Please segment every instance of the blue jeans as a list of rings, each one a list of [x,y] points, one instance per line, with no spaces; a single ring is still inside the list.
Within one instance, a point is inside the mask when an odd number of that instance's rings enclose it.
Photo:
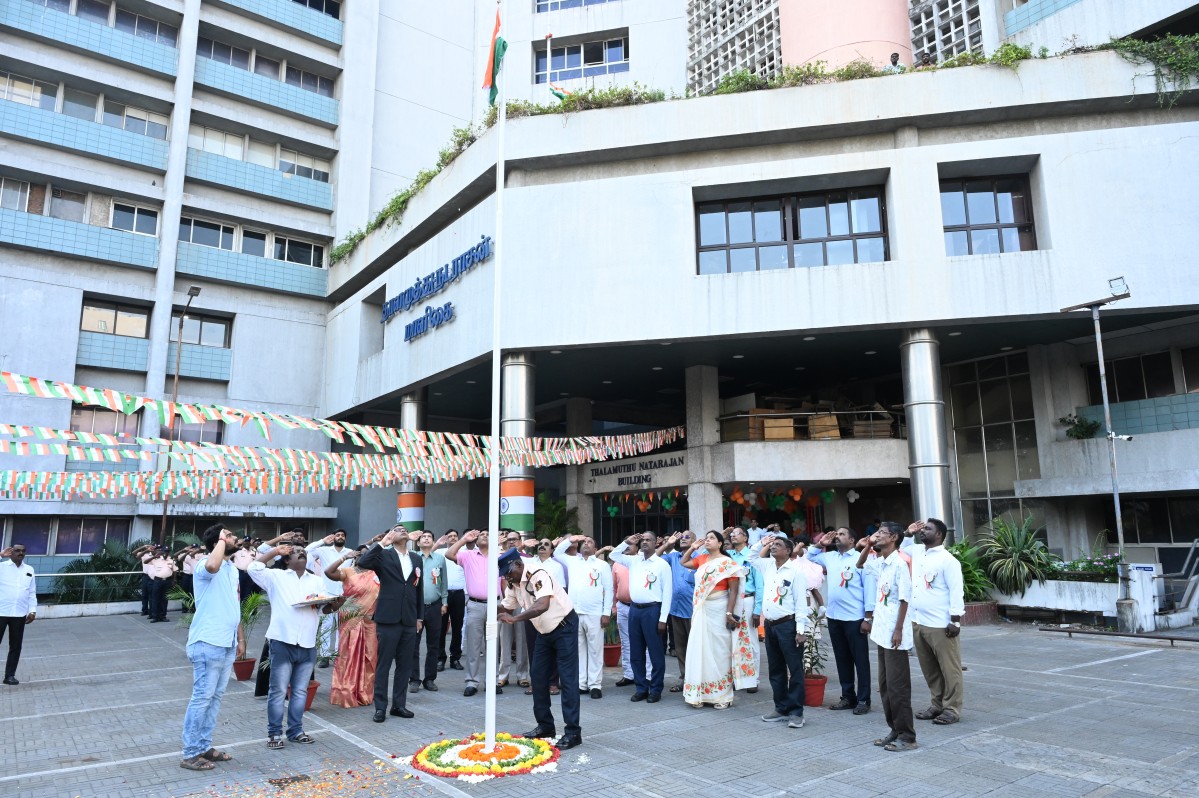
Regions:
[[[316,648],[306,648],[269,639],[271,677],[267,703],[268,737],[279,737],[282,731],[284,696],[290,686],[290,696],[287,707],[287,739],[295,739],[303,734],[302,722],[308,687],[316,661]]]
[[[236,652],[236,646],[223,647],[197,641],[186,648],[187,655],[193,666],[193,692],[185,713],[182,736],[184,757],[190,759],[207,752],[213,745],[211,739]]]

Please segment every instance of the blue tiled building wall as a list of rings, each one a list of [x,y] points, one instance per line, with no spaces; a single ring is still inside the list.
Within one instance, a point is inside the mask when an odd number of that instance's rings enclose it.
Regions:
[[[1081,0],[1032,0],[1028,3],[1004,14],[1005,35],[1009,36],[1034,24],[1059,11],[1080,1]]]
[[[155,269],[157,265],[159,239],[101,227],[0,208],[0,244],[27,249],[49,251],[91,260],[145,269]]]
[[[327,270],[187,243],[180,242],[176,268],[177,272],[235,284],[255,286],[283,292],[324,298],[327,294]]]
[[[198,57],[196,61],[195,79],[196,83],[232,97],[261,105],[279,109],[300,117],[311,119],[330,126],[336,126],[338,121],[338,102],[333,99],[263,76],[206,58]]]
[[[201,379],[227,382],[230,378],[232,349],[184,344],[180,360],[180,376]],[[175,370],[177,343],[169,344],[166,373],[174,376]]]
[[[0,101],[0,133],[20,139],[39,142],[60,148],[92,154],[105,159],[138,165],[160,173],[165,172],[168,152],[167,142],[108,126],[9,101]]]
[[[128,65],[136,69],[158,74],[174,76],[177,70],[177,49],[53,9],[23,0],[0,0],[0,27],[15,29],[30,36],[59,44],[69,48],[94,53],[107,60]]]
[[[76,359],[77,365],[136,372],[145,372],[147,368],[149,343],[147,339],[81,330]]]
[[[220,0],[226,5],[242,9],[254,16],[273,21],[283,26],[318,39],[334,44],[340,47],[343,41],[343,23],[339,20],[317,11],[312,10],[291,0]]]
[[[1111,404],[1112,426],[1116,434],[1134,435],[1188,429],[1199,429],[1199,393],[1190,393],[1150,399]],[[1101,404],[1077,408],[1077,416],[1103,423],[1103,409]],[[1104,433],[1101,428],[1096,437],[1102,437]]]
[[[332,188],[329,184],[302,177],[286,175],[278,170],[195,149],[188,148],[186,176],[203,182],[240,189],[247,192],[305,206],[331,211],[333,207],[332,198]]]

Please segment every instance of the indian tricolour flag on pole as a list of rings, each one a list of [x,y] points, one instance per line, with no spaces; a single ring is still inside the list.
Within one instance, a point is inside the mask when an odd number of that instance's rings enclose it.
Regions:
[[[502,480],[500,486],[500,527],[523,532],[530,532],[534,530],[534,480],[529,478],[508,478]]]
[[[550,83],[549,85],[551,94],[560,100],[565,100],[567,96],[571,95],[573,93],[568,90],[558,86],[556,84]]]
[[[488,56],[486,62],[486,71],[482,88],[490,90],[489,99],[489,105],[494,106],[499,92],[498,77],[502,61],[508,45],[505,39],[500,36],[501,21],[498,7]]]

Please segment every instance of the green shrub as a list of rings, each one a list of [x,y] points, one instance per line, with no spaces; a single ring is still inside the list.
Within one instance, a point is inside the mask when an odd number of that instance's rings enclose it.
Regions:
[[[1038,535],[1041,530],[1035,526],[1034,518],[1030,513],[1018,525],[1002,517],[994,518],[989,528],[989,533],[983,536],[978,546],[980,558],[988,577],[998,590],[1009,595],[1024,594],[1033,581],[1044,583],[1059,561],[1058,557],[1050,552]]]
[[[1132,64],[1153,64],[1159,106],[1172,107],[1186,90],[1199,79],[1199,34],[1187,35],[1168,35],[1154,40],[1144,40],[1132,38],[1113,40],[1109,45]]]
[[[878,77],[884,74],[869,62],[863,59],[857,59],[833,71],[831,75],[832,79],[839,82]]]
[[[988,63],[988,58],[984,55],[969,51],[965,51],[942,62],[938,67],[940,69],[949,69],[968,66],[984,65]]]
[[[990,63],[998,64],[1016,70],[1020,61],[1033,58],[1031,49],[1009,42],[1004,42],[991,54]]]
[[[978,548],[970,545],[967,541],[961,541],[945,548],[959,561],[962,570],[964,599],[969,602],[984,601],[990,599],[990,591],[993,586],[986,574],[980,559]]]
[[[787,65],[776,75],[769,80],[769,88],[783,88],[829,82],[832,78],[826,69],[827,63],[820,60],[799,65]]]
[[[771,86],[766,79],[748,70],[742,69],[723,76],[712,93],[718,95],[740,93],[767,89]]]

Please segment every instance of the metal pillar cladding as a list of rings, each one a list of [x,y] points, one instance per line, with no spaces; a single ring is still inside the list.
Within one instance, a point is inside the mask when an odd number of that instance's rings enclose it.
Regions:
[[[501,435],[505,437],[533,437],[535,430],[534,408],[535,392],[535,367],[533,354],[529,352],[510,352],[503,355],[501,366]],[[534,490],[533,469],[525,466],[504,466],[501,472],[500,493],[500,527],[525,532],[534,532]]]
[[[403,482],[400,486],[397,498],[396,522],[403,525],[410,531],[420,531],[425,529],[425,487],[423,483],[411,482]],[[403,395],[400,401],[400,428],[407,430],[422,430],[426,424],[427,390],[423,388]]]
[[[907,420],[912,502],[915,516],[922,519],[932,517],[942,519],[952,529],[953,523],[949,485],[949,469],[945,406],[942,387],[938,339],[932,330],[922,328],[905,331],[900,345],[903,377],[904,405]]]

